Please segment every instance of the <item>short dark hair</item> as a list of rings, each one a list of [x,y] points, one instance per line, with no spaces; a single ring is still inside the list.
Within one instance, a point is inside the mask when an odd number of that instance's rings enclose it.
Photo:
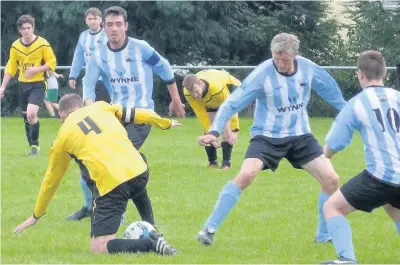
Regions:
[[[106,17],[111,16],[122,16],[124,20],[124,22],[127,22],[127,14],[126,10],[121,7],[117,6],[113,6],[108,8],[104,11],[103,20],[105,22]]]
[[[28,23],[32,25],[33,28],[35,24],[35,21],[34,17],[28,14],[25,15],[23,15],[18,18],[17,23],[17,27],[20,28],[23,24]]]
[[[364,73],[367,79],[370,80],[380,80],[384,78],[386,74],[386,67],[385,60],[383,56],[379,51],[370,50],[368,51],[362,52],[359,56],[357,62],[357,66],[360,72]]]
[[[82,99],[80,95],[76,94],[66,94],[60,99],[59,104],[59,111],[68,113],[77,108],[78,107],[80,108],[84,106],[83,100]]]
[[[87,9],[85,13],[85,18],[90,14],[94,16],[100,16],[100,17],[102,16],[102,12],[97,8],[96,7],[92,7],[88,9]]]

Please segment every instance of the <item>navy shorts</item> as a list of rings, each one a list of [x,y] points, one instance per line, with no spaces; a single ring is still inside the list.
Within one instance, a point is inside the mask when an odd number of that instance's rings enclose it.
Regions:
[[[250,141],[250,145],[247,150],[245,158],[257,158],[264,162],[264,166],[263,170],[270,169],[274,172],[277,168],[280,161],[285,158],[291,163],[294,168],[301,169],[302,166],[315,159],[323,154],[323,150],[321,146],[312,134],[306,134],[298,136],[293,136],[282,138],[274,138],[258,135],[253,137]]]
[[[400,187],[392,186],[383,182],[379,180],[373,176],[366,170],[365,170],[347,182],[343,185],[340,189],[345,198],[349,203],[352,206],[358,210],[366,212],[371,212],[375,209],[380,207],[386,204],[390,204],[394,207],[400,209]]]

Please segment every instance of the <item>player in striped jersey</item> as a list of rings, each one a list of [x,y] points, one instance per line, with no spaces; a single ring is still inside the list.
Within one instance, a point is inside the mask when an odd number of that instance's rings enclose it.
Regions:
[[[137,107],[154,110],[154,103],[152,99],[153,87],[153,71],[167,84],[172,100],[170,107],[170,112],[173,111],[179,116],[184,116],[185,112],[184,107],[180,99],[172,69],[168,61],[155,51],[147,42],[140,40],[128,37],[126,33],[128,26],[126,11],[122,8],[117,6],[113,6],[104,11],[104,29],[108,39],[107,44],[102,46],[90,57],[84,82],[83,96],[86,104],[91,104],[95,98],[95,85],[99,77],[101,76],[110,93],[112,103],[120,104],[127,108]],[[135,148],[139,149],[147,138],[151,129],[151,125],[145,124],[134,124],[130,123],[125,125],[128,136]],[[154,217],[150,200],[147,195],[147,200],[135,201],[135,204],[143,220],[148,222],[154,225]]]
[[[321,67],[307,59],[298,55],[299,41],[297,37],[291,34],[282,33],[275,36],[271,43],[272,58],[264,62],[254,70],[220,107],[208,134],[200,137],[198,140],[201,145],[217,144],[218,137],[227,121],[236,113],[240,111],[256,99],[256,106],[253,124],[251,130],[252,138],[239,174],[223,188],[213,212],[198,235],[199,241],[204,244],[212,244],[214,234],[231,209],[235,206],[242,191],[250,185],[260,171],[268,169],[275,171],[281,159],[286,158],[296,168],[303,168],[319,181],[322,187],[319,198],[318,209],[319,215],[316,242],[326,242],[330,240],[323,214],[323,205],[330,195],[338,189],[338,177],[328,159],[324,157],[322,148],[312,134],[309,124],[307,110],[307,105],[310,99],[311,89],[315,90],[320,96],[337,109],[341,110],[345,103],[340,90],[334,79]]]
[[[349,101],[337,117],[326,138],[326,144],[324,148],[325,156],[329,158],[349,145],[354,131],[359,131],[364,142],[366,169],[345,184],[329,198],[324,207],[324,212],[327,222],[329,231],[339,259],[326,262],[323,264],[333,264],[356,263],[353,245],[351,228],[345,216],[354,211],[358,210],[370,212],[382,205],[396,225],[397,231],[400,235],[400,98],[399,92],[384,85],[383,80],[386,74],[385,59],[379,51],[365,51],[359,57],[357,63],[358,70],[357,75],[363,91]]]
[[[92,7],[85,12],[85,21],[88,27],[88,29],[82,32],[79,37],[77,45],[75,49],[74,55],[71,68],[69,79],[69,84],[70,88],[75,89],[76,87],[76,80],[78,76],[84,65],[87,65],[88,61],[90,57],[99,47],[107,42],[107,37],[104,31],[101,27],[102,17],[101,11],[98,8]],[[110,102],[110,97],[106,88],[100,78],[96,83],[95,91],[96,95],[95,100],[98,101],[102,100],[103,101]]]
[[[69,78],[69,85],[71,89],[76,89],[76,80],[84,65],[87,65],[89,58],[99,47],[107,42],[107,38],[105,32],[101,27],[102,17],[101,11],[98,8],[92,7],[85,11],[85,21],[88,27],[89,28],[81,33],[75,50],[71,68]],[[66,217],[67,220],[80,220],[91,215],[92,211],[92,195],[84,180],[84,176],[87,172],[82,171],[81,174],[80,183],[85,200],[84,207]],[[95,101],[101,101],[110,102],[110,96],[108,91],[100,77],[96,82],[95,89]]]

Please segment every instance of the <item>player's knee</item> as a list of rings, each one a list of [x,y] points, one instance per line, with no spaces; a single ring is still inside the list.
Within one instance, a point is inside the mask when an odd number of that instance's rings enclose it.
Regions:
[[[241,188],[243,189],[250,185],[254,180],[258,172],[258,171],[255,170],[250,168],[249,169],[245,169],[241,171],[237,177],[235,179],[236,184]]]
[[[325,191],[330,195],[332,195],[339,187],[339,176],[333,171],[331,171],[326,174],[326,175],[323,182],[323,186],[322,184],[324,191]]]
[[[98,237],[96,238],[92,238],[91,240],[91,244],[90,248],[93,253],[108,253],[107,244],[109,240],[110,239],[106,239],[102,237]]]
[[[37,113],[33,111],[29,111],[29,109],[26,113],[27,119],[30,124],[36,123],[37,119]]]
[[[331,217],[339,214],[340,213],[340,209],[338,209],[336,204],[335,204],[334,200],[330,199],[328,199],[325,203],[323,207],[323,212],[326,219],[332,218]]]

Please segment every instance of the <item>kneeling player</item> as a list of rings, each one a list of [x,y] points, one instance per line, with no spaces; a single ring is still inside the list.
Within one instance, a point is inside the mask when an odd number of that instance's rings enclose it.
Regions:
[[[212,122],[218,109],[230,94],[228,86],[240,86],[241,82],[227,72],[219,70],[205,70],[199,72],[196,74],[190,74],[185,77],[183,81],[184,91],[184,96],[192,108],[200,122],[205,132],[209,130]],[[239,120],[237,112],[231,120],[230,125],[229,123],[225,124],[222,134],[222,141],[221,145],[223,154],[221,169],[229,169],[231,166],[231,155],[233,146],[236,142],[239,129]],[[216,147],[211,145],[205,147],[209,162],[209,167],[218,167],[217,152]]]
[[[98,102],[84,108],[82,98],[74,93],[63,97],[59,102],[60,118],[64,121],[50,151],[49,163],[47,171],[42,183],[33,215],[20,225],[15,228],[14,232],[19,232],[37,223],[38,219],[45,213],[48,205],[64,175],[72,158],[84,165],[89,173],[87,181],[92,190],[94,199],[94,207],[91,222],[91,251],[96,252],[106,252],[110,253],[127,252],[144,252],[155,251],[161,254],[174,255],[178,251],[167,243],[164,238],[155,231],[151,233],[149,238],[137,240],[116,239],[116,233],[120,225],[121,218],[126,209],[128,200],[133,200],[143,192],[149,177],[148,167],[144,159],[138,151],[132,147],[122,123],[134,122],[138,124],[148,123],[164,129],[180,126],[178,122],[162,118],[152,111],[141,109],[127,109],[119,105],[113,105],[103,102]]]

